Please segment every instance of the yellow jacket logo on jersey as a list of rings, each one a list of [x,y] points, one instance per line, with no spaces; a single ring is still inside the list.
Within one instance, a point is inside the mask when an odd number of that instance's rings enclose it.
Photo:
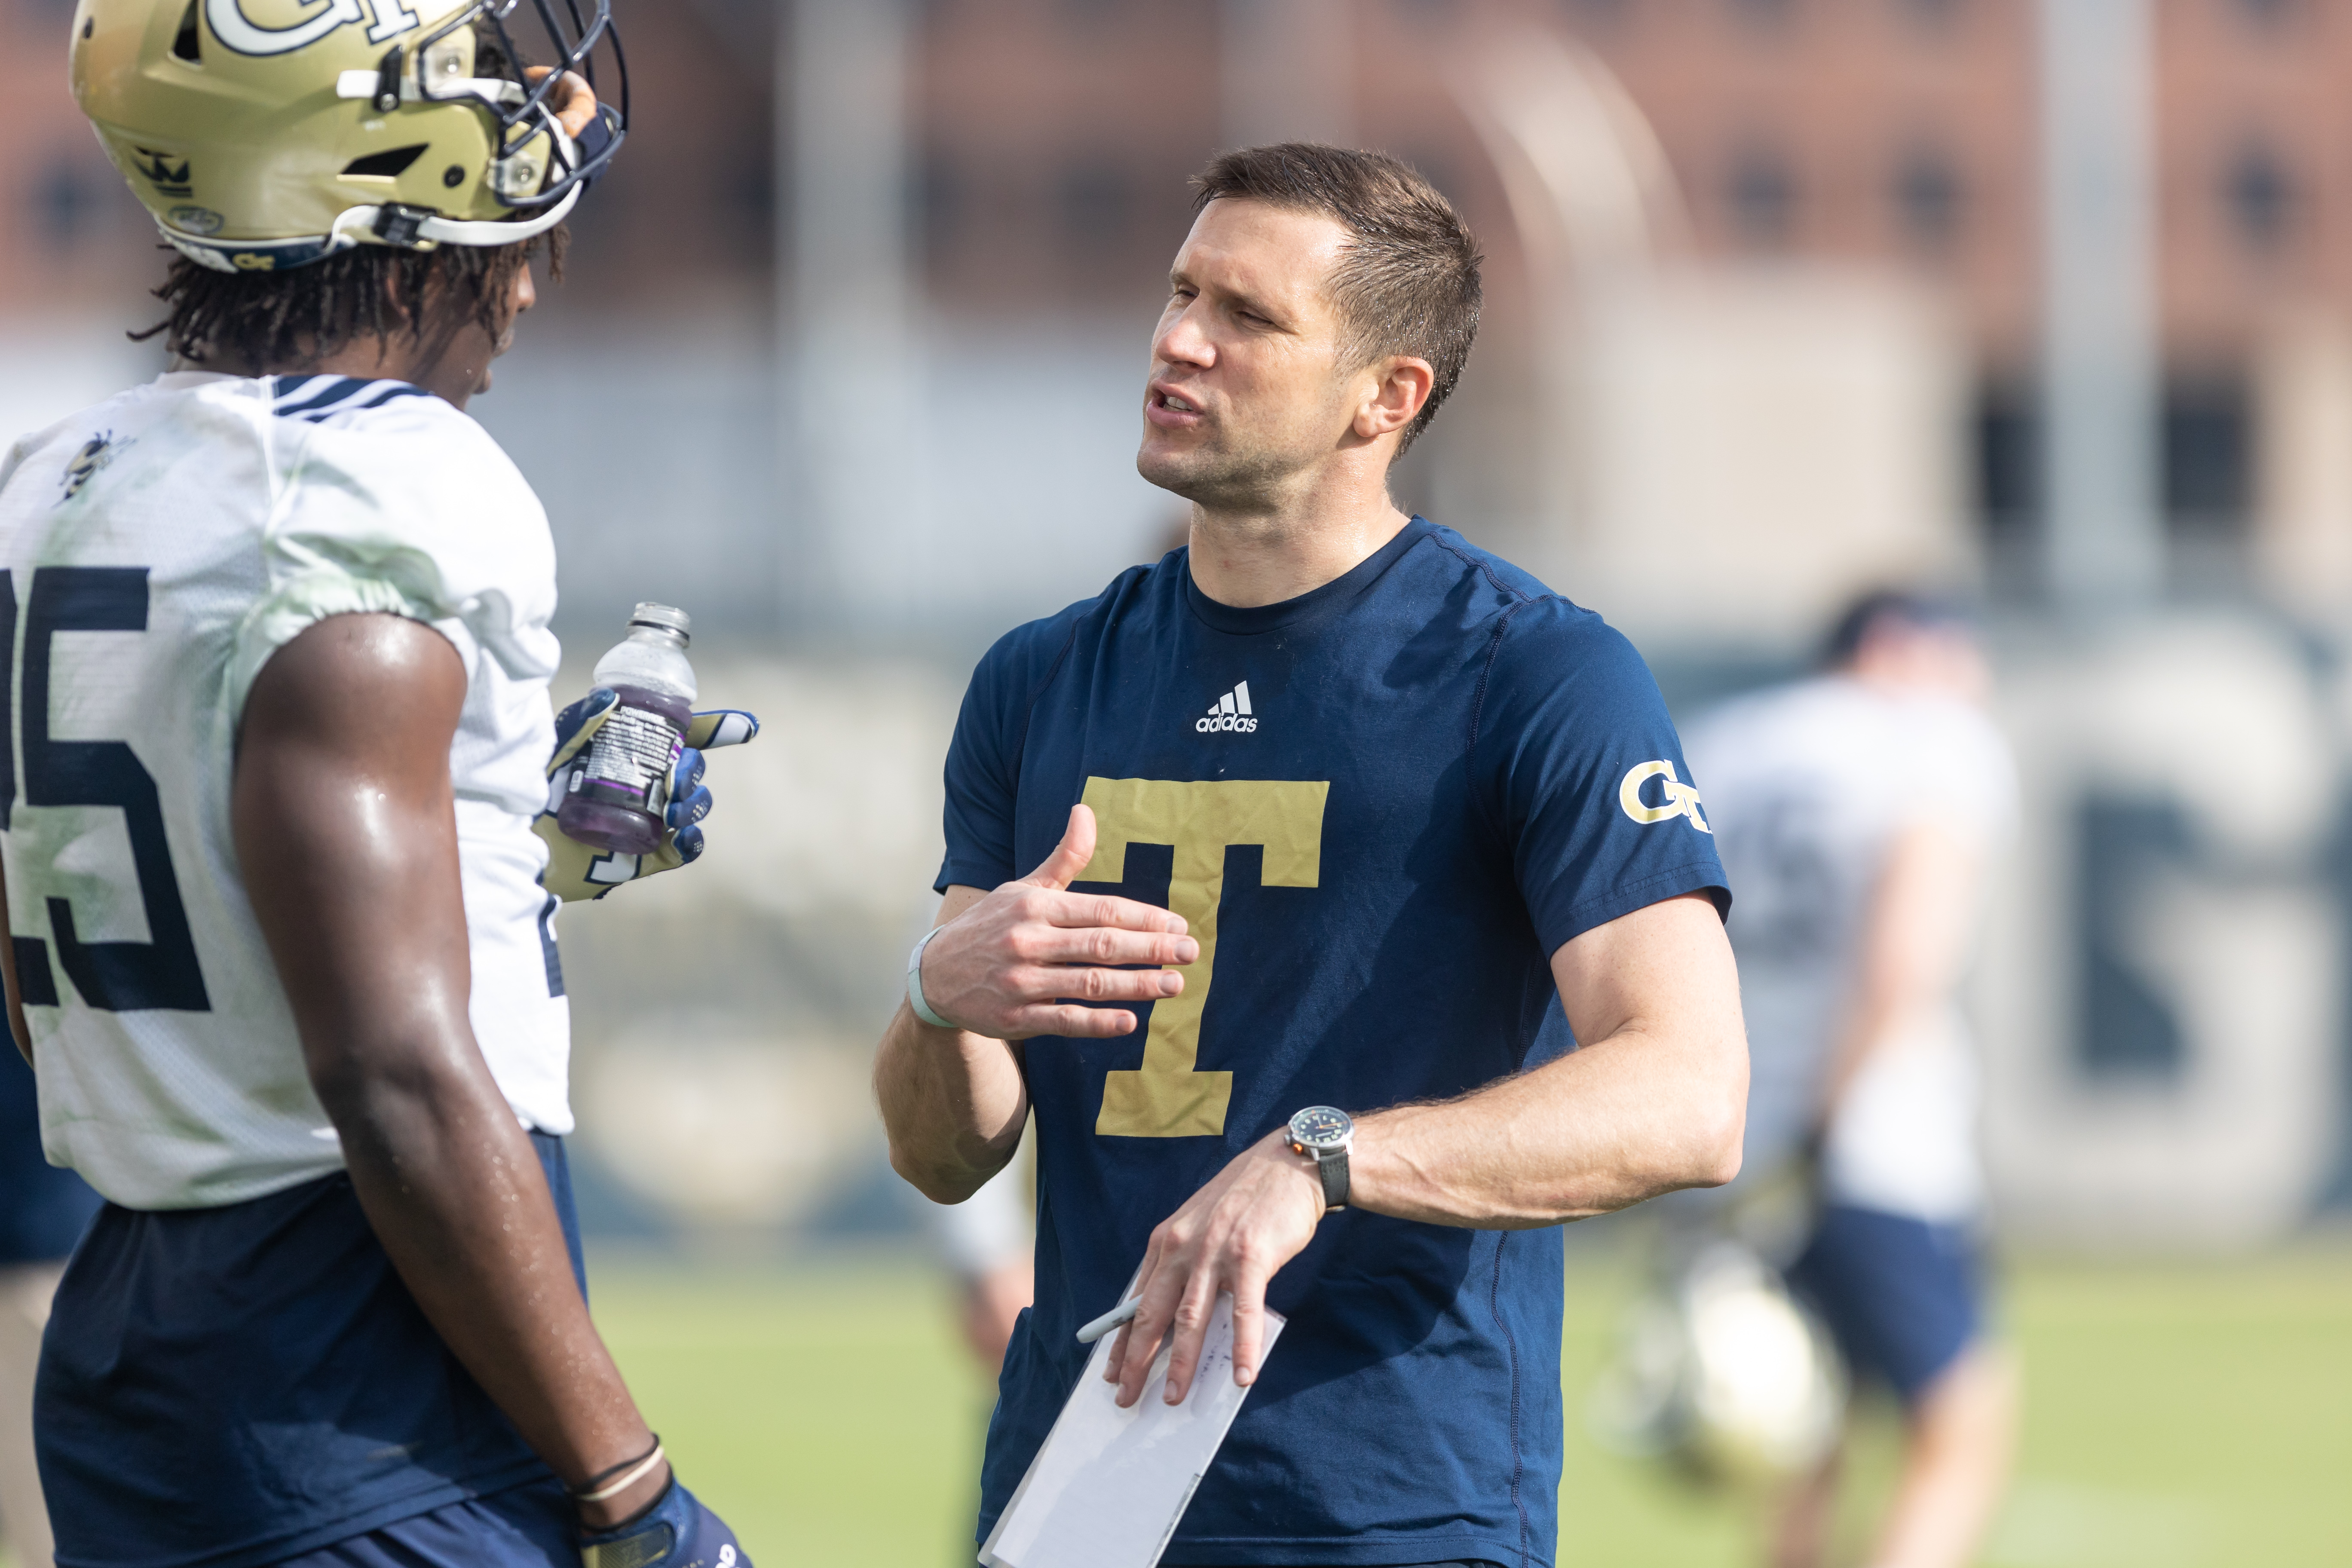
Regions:
[[[1639,825],[1652,825],[1685,816],[1697,830],[1712,834],[1712,830],[1701,813],[1701,798],[1696,787],[1679,781],[1674,762],[1655,759],[1637,764],[1625,774],[1619,790],[1619,802],[1625,814]],[[1643,787],[1651,778],[1662,779],[1663,803],[1655,805],[1646,804],[1643,798]]]
[[[107,467],[124,448],[135,444],[132,440],[118,441],[112,431],[102,432],[89,439],[67,464],[62,479],[62,492],[59,506],[79,494],[91,479]]]

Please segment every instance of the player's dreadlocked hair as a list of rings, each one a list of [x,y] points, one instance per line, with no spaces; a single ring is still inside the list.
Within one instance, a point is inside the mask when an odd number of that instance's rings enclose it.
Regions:
[[[496,247],[441,246],[426,253],[364,244],[287,273],[223,273],[176,256],[155,295],[170,308],[165,321],[129,336],[139,342],[164,333],[170,353],[194,365],[226,360],[254,369],[299,369],[340,351],[359,336],[392,337],[404,331],[422,342],[428,329],[426,299],[436,284],[469,305],[472,318],[495,338],[504,332],[513,285],[539,241]],[[561,225],[545,236],[552,275],[560,277],[567,229]],[[462,318],[444,317],[450,328]]]

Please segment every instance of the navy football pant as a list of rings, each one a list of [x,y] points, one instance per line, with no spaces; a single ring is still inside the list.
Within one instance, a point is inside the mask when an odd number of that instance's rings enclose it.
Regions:
[[[1978,1248],[1966,1228],[1870,1209],[1833,1205],[1824,1207],[1811,1240],[1786,1275],[1790,1287],[1818,1310],[1856,1376],[1882,1381],[1909,1407],[1982,1332]]]
[[[571,1506],[562,1486],[551,1479],[437,1509],[273,1564],[271,1568],[578,1568],[580,1561]]]

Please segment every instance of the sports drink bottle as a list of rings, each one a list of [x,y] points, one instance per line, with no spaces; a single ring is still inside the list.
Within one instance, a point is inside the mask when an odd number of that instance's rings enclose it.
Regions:
[[[573,763],[557,820],[561,832],[578,842],[614,853],[643,854],[656,850],[663,841],[669,780],[689,725],[698,686],[687,653],[691,618],[678,608],[642,602],[632,611],[625,637],[603,656],[593,670],[593,684],[617,692],[619,704]]]

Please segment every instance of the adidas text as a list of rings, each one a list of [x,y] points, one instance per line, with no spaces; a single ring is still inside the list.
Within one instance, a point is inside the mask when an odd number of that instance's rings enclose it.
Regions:
[[[1247,684],[1245,680],[1211,705],[1205,716],[1195,721],[1196,732],[1255,732],[1258,721],[1253,713]]]

